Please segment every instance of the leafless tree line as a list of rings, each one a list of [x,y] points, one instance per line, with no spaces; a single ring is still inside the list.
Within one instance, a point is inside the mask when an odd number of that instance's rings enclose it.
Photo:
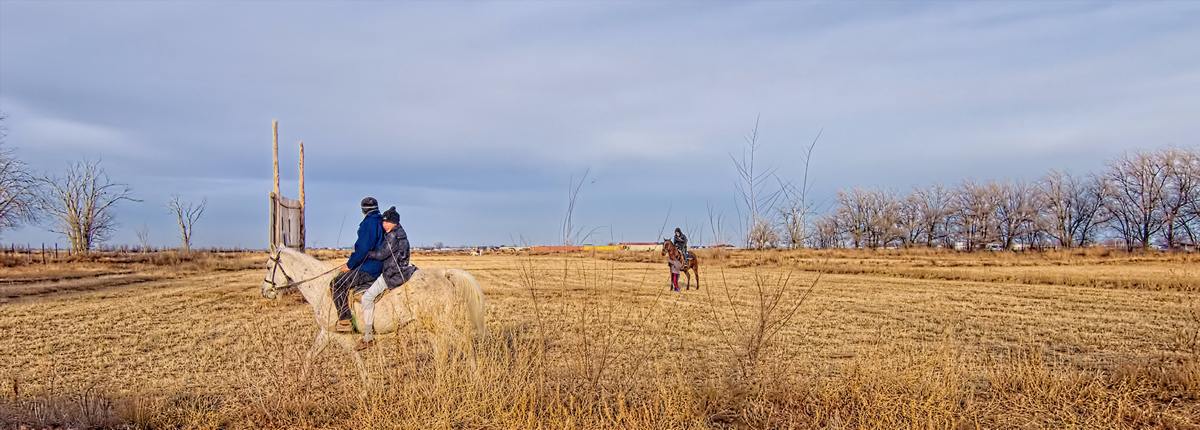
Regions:
[[[118,226],[114,210],[121,202],[140,202],[133,195],[131,187],[124,183],[114,182],[100,165],[100,160],[85,160],[70,164],[62,174],[37,175],[32,168],[17,157],[15,151],[5,146],[4,131],[0,126],[0,234],[26,224],[45,222],[47,229],[63,236],[70,242],[71,251],[75,253],[87,253],[108,239]],[[183,250],[188,252],[191,248],[193,227],[205,210],[207,199],[197,204],[186,202],[175,195],[166,207],[176,216]],[[149,248],[149,231],[143,226],[137,233],[143,249]],[[0,121],[6,118],[0,113]]]
[[[874,248],[941,247],[965,250],[995,249],[1072,248],[1112,242],[1131,250],[1157,248],[1175,249],[1195,247],[1200,241],[1200,149],[1168,148],[1161,150],[1132,152],[1109,162],[1101,172],[1083,175],[1052,171],[1035,181],[978,182],[967,180],[955,187],[936,185],[915,189],[904,195],[888,190],[855,188],[839,192],[834,209],[814,220],[805,241],[808,246],[819,248]]]

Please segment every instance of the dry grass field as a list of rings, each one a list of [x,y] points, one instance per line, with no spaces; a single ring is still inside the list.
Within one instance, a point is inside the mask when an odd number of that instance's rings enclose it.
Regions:
[[[472,344],[448,341],[468,358],[441,358],[411,329],[387,336],[366,354],[373,386],[363,388],[348,357],[335,347],[327,350],[306,379],[299,371],[315,331],[310,310],[295,295],[271,302],[258,296],[265,254],[233,254],[192,257],[114,258],[68,264],[16,265],[0,269],[0,420],[11,426],[234,428],[1200,428],[1200,257],[1185,255],[1071,254],[974,254],[841,251],[703,254],[703,289],[669,293],[667,273],[657,254],[455,256],[416,255],[417,265],[466,268],[478,277],[487,295],[489,338]]]

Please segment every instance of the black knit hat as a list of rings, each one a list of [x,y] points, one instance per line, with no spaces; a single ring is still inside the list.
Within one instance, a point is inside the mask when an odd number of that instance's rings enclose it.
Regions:
[[[361,208],[364,214],[370,213],[372,211],[378,211],[378,203],[376,199],[372,197],[368,196],[361,200]]]
[[[388,209],[382,213],[382,221],[397,224],[399,223],[399,215],[394,206]]]

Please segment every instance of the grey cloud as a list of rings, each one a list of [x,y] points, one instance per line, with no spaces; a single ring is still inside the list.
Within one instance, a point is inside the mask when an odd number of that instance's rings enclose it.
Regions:
[[[258,245],[269,177],[269,120],[281,119],[284,177],[294,176],[295,141],[306,140],[313,237],[336,244],[340,220],[363,194],[373,193],[404,204],[428,241],[497,243],[519,234],[536,241],[553,241],[567,178],[590,167],[599,179],[587,195],[585,222],[608,225],[632,241],[655,232],[668,204],[678,218],[697,223],[708,200],[732,213],[729,157],[761,112],[765,161],[795,178],[800,146],[822,127],[826,130],[813,174],[826,197],[838,186],[956,182],[964,176],[1028,176],[1052,167],[1087,169],[1123,150],[1178,142],[1196,135],[1194,113],[1200,110],[1200,46],[1186,42],[1200,39],[1200,7],[1190,3],[876,3],[869,6],[834,3],[405,3],[0,3],[0,7],[0,109],[9,113],[9,140],[41,170],[65,165],[64,154],[102,156],[111,173],[145,193],[147,204],[127,208],[130,220],[149,219],[165,238],[170,227],[152,203],[175,190],[212,201],[210,243]],[[14,237],[44,238],[33,229]]]

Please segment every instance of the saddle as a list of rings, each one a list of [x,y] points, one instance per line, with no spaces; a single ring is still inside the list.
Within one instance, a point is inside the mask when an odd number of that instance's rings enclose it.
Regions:
[[[357,304],[361,307],[362,299],[365,294],[366,290],[352,290],[349,295],[348,299],[352,309],[352,313],[357,313],[358,308],[356,308],[352,305]],[[376,297],[375,302],[377,303],[387,296],[392,294],[394,290],[398,290],[400,288],[388,288]]]
[[[351,324],[353,328],[352,333],[358,334],[362,334],[363,330],[361,321],[362,315],[362,299],[365,294],[366,290],[351,290],[347,297],[348,303],[351,313]],[[393,292],[401,288],[388,288],[376,297],[375,303],[382,301],[384,297],[397,293]],[[378,316],[379,308],[377,305],[376,310]]]

